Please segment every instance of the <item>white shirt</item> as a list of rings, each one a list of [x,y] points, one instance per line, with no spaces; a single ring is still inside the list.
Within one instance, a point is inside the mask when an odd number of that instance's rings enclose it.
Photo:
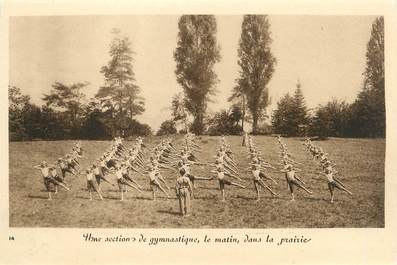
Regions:
[[[149,172],[149,177],[151,181],[152,181],[157,179],[156,174],[158,173],[154,170]]]
[[[286,174],[286,178],[289,180],[295,180],[295,171],[293,170],[291,171],[287,171]]]
[[[260,171],[261,170],[252,170],[252,172],[254,180],[260,180],[260,175],[259,177]]]
[[[87,181],[89,181],[93,180],[93,176],[94,177],[92,172],[90,172],[86,174]]]
[[[122,170],[117,170],[115,174],[117,178],[118,179],[122,179],[123,177],[123,175]]]
[[[57,174],[57,172],[56,168],[52,168],[54,169],[51,169],[51,174],[54,178]]]
[[[217,175],[219,180],[223,180],[224,178],[224,172],[217,172]]]
[[[45,168],[40,168],[40,170],[43,176],[43,177],[47,178],[45,177],[49,177],[49,168],[47,167],[43,167]]]
[[[326,174],[326,175],[328,182],[330,182],[334,181],[333,176],[333,174],[331,173],[330,173]]]

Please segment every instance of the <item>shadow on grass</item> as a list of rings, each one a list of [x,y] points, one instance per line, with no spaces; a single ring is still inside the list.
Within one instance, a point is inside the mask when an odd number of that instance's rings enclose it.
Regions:
[[[103,196],[104,199],[109,200],[119,200],[121,199],[117,197]]]
[[[302,198],[305,200],[312,201],[323,201],[328,202],[330,201],[324,198],[321,198],[307,197]]]
[[[41,189],[40,192],[44,192],[47,193],[48,191],[44,189]],[[55,192],[55,190],[53,189],[51,189],[50,192]]]
[[[194,198],[190,198],[193,200],[213,200],[217,198],[216,194],[215,196],[196,196],[195,194]]]
[[[152,198],[140,196],[136,196],[135,199],[141,200],[145,200],[152,201]]]
[[[217,187],[201,187],[198,189],[212,190],[219,190],[219,188]]]
[[[169,210],[159,210],[156,212],[160,213],[164,213],[175,216],[180,216],[180,213],[175,211]]]
[[[240,195],[232,196],[234,195],[230,196],[233,198],[237,198],[247,200],[256,200],[256,198],[255,197],[251,197]]]
[[[35,195],[29,195],[26,197],[33,199],[43,199],[47,200],[49,198],[47,196]]]

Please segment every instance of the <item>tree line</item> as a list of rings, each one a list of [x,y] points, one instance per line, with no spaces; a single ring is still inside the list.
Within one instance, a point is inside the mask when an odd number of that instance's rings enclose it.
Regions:
[[[122,36],[120,30],[114,29],[112,33],[114,37],[109,48],[110,61],[99,70],[104,75],[104,85],[98,89],[95,97],[87,100],[84,90],[89,83],[83,82],[68,85],[55,81],[49,94],[44,94],[42,98],[45,104],[40,107],[30,102],[30,97],[22,94],[20,88],[13,86],[9,86],[9,124],[10,140],[28,140],[39,139],[48,140],[71,139],[108,139],[117,135],[128,137],[132,135],[147,135],[151,133],[151,129],[149,125],[141,123],[134,118],[145,111],[144,99],[140,95],[140,89],[136,82],[132,65],[133,53],[129,39]]]
[[[322,137],[334,136],[341,137],[385,137],[384,56],[384,25],[382,16],[373,22],[370,39],[367,45],[366,66],[363,76],[363,86],[355,101],[351,104],[335,99],[312,110],[306,107],[303,92],[299,81],[292,96],[288,93],[277,102],[277,108],[270,116],[266,111],[271,102],[268,85],[275,70],[277,62],[271,51],[272,40],[269,21],[267,15],[245,15],[242,22],[238,53],[239,74],[229,97],[230,107],[213,114],[208,113],[207,104],[213,101],[217,92],[216,86],[219,81],[214,68],[215,64],[221,60],[220,47],[216,39],[217,27],[214,15],[182,15],[178,22],[178,38],[174,55],[176,80],[183,90],[171,99],[170,106],[172,117],[161,124],[158,135],[181,133],[191,131],[197,134],[219,135],[224,134],[242,134],[245,122],[252,123],[252,134],[265,134],[274,133],[290,136],[312,135]],[[140,88],[136,82],[132,64],[133,53],[129,39],[123,36],[119,30],[115,29],[109,49],[110,61],[99,70],[104,75],[104,84],[92,99],[87,99],[84,90],[89,83],[83,82],[72,84],[54,83],[49,94],[44,94],[42,98],[45,104],[38,106],[30,102],[30,97],[22,94],[20,89],[14,86],[9,86],[9,124],[10,140],[55,139],[106,139],[119,135],[126,137],[133,135],[147,135],[153,133],[150,127],[137,121],[135,117],[145,111],[145,101],[140,95]],[[263,122],[271,118],[271,124]]]
[[[299,81],[292,96],[288,93],[278,101],[276,110],[272,114],[270,118],[267,113],[267,109],[271,102],[268,85],[274,72],[277,61],[270,50],[272,41],[269,21],[267,15],[244,15],[242,25],[238,53],[239,76],[229,98],[230,106],[229,110],[222,110],[206,118],[207,103],[211,101],[216,92],[217,78],[212,66],[220,60],[219,53],[219,47],[216,42],[216,22],[213,16],[183,16],[179,22],[178,46],[174,54],[177,65],[177,79],[183,89],[183,93],[176,94],[172,101],[172,107],[173,119],[166,121],[158,133],[163,134],[176,130],[175,124],[183,123],[184,131],[190,130],[197,134],[205,133],[210,135],[229,134],[241,134],[244,129],[244,121],[252,123],[252,134],[267,134],[274,133],[286,136],[317,136],[323,139],[330,136],[341,137],[385,137],[386,120],[385,115],[384,68],[384,24],[383,17],[376,18],[372,25],[371,35],[367,45],[366,60],[366,66],[363,76],[363,85],[355,101],[351,104],[334,99],[313,109],[307,109],[305,102],[303,92]],[[193,116],[193,121],[188,129],[188,115]],[[269,117],[271,124],[264,122]]]
[[[321,138],[334,137],[385,137],[386,130],[385,99],[384,60],[384,22],[382,17],[375,19],[373,24],[370,39],[367,45],[366,60],[366,66],[363,76],[363,85],[354,102],[350,104],[344,101],[333,99],[325,104],[320,105],[311,111],[307,109],[299,82],[292,96],[288,93],[283,96],[277,104],[277,109],[273,112],[272,119],[272,128],[274,133],[282,134],[288,136],[301,136],[306,135],[317,136]]]

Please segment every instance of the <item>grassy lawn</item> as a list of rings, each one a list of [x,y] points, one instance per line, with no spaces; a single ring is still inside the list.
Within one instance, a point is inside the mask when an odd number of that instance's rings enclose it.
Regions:
[[[255,203],[255,193],[250,172],[246,171],[249,162],[247,149],[241,146],[241,137],[229,136],[226,139],[231,146],[243,180],[248,185],[245,190],[231,186],[226,187],[227,202],[221,202],[217,180],[207,181],[197,181],[192,215],[182,219],[178,214],[178,202],[173,191],[169,192],[174,197],[168,200],[160,193],[157,201],[151,201],[148,176],[134,176],[144,189],[144,193],[140,195],[132,189],[127,193],[124,201],[120,202],[116,188],[104,183],[102,187],[105,200],[101,201],[94,194],[94,200],[89,202],[86,187],[85,176],[74,177],[67,174],[66,181],[71,187],[71,191],[61,190],[52,201],[48,201],[40,172],[31,168],[44,160],[52,162],[72,149],[73,141],[37,142],[10,142],[10,174],[9,178],[10,202],[10,227],[51,227],[144,228],[307,228],[338,227],[384,227],[384,163],[385,139],[333,139],[313,142],[328,153],[331,160],[337,163],[337,168],[342,174],[342,180],[353,193],[353,198],[336,189],[335,204],[329,203],[329,194],[325,177],[318,177],[317,162],[313,161],[298,138],[283,138],[290,152],[298,162],[302,163],[300,175],[314,194],[310,196],[299,189],[296,193],[296,202],[290,202],[290,197],[283,174],[269,171],[279,184],[268,183],[280,197],[273,199],[268,192],[262,190],[262,200]],[[280,163],[279,148],[276,138],[259,136],[253,138],[262,153],[263,158],[273,164]],[[83,166],[88,166],[90,162],[99,157],[111,143],[106,141],[83,141],[82,145],[85,150],[87,159],[82,161]],[[203,151],[197,155],[203,161],[213,161],[219,137],[204,137],[198,139]],[[208,176],[210,167],[193,167],[192,173],[198,176]],[[176,172],[162,171],[170,187],[175,185]],[[159,143],[161,137],[145,138],[145,142],[150,148]],[[178,137],[175,144],[180,147],[181,141]],[[125,142],[129,147],[133,142]]]

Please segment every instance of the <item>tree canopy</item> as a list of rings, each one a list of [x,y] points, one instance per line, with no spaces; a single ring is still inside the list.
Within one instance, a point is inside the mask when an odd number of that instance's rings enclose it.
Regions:
[[[240,95],[244,95],[247,100],[247,106],[252,116],[253,122],[253,133],[256,134],[258,127],[258,122],[264,112],[270,103],[269,92],[267,85],[271,78],[275,69],[276,60],[271,51],[271,46],[272,40],[270,34],[270,24],[266,15],[244,15],[238,53],[238,65],[240,66],[239,77],[237,80],[237,85],[233,90],[231,99]]]
[[[113,30],[114,37],[110,45],[109,53],[111,58],[107,65],[102,67],[100,72],[104,75],[105,83],[99,90],[95,97],[98,99],[100,109],[104,112],[110,113],[107,122],[120,134],[127,129],[129,124],[135,116],[144,112],[144,100],[140,95],[140,89],[136,82],[132,64],[133,58],[133,52],[131,48],[131,43],[128,37],[123,37],[118,29]]]
[[[178,35],[177,47],[174,53],[174,58],[176,62],[176,68],[175,72],[177,81],[183,89],[185,98],[185,108],[193,115],[194,119],[192,126],[193,133],[200,134],[204,131],[204,119],[208,103],[216,91],[215,86],[218,80],[214,68],[215,63],[220,61],[220,48],[217,43],[216,38],[217,29],[215,16],[211,15],[184,15],[179,18],[178,26],[179,30]]]

